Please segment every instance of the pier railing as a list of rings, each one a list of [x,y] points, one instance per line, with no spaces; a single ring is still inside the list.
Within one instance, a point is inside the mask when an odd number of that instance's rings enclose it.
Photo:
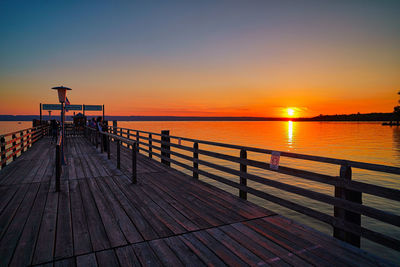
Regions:
[[[124,145],[131,148],[132,162],[131,168],[132,166],[131,179],[132,183],[137,184],[137,157],[138,149],[137,142],[127,138],[114,134],[107,132],[97,130],[97,129],[85,126],[84,134],[89,141],[98,148],[100,144],[101,153],[106,151],[108,155],[108,159],[111,159],[111,148],[110,143],[115,142],[117,147],[116,152],[116,164],[118,169],[122,168],[121,167],[121,146]]]
[[[400,216],[396,214],[363,204],[363,195],[366,194],[393,201],[400,206],[400,190],[380,186],[352,180],[352,168],[392,174],[400,177],[400,168],[397,167],[302,154],[243,146],[200,140],[169,135],[169,130],[156,133],[117,127],[110,127],[109,132],[113,132],[113,138],[118,141],[124,140],[128,145],[132,140],[136,142],[138,151],[143,153],[150,158],[157,157],[167,166],[173,164],[189,171],[195,180],[201,175],[239,190],[239,196],[244,199],[250,194],[321,221],[333,227],[333,235],[337,238],[359,247],[361,237],[395,250],[400,251],[400,240],[395,238],[367,228],[361,223],[361,216],[365,216],[396,227],[400,227]],[[337,176],[328,175],[316,172],[285,166],[272,166],[267,162],[247,158],[248,151],[253,154],[280,155],[279,157],[299,159],[313,162],[326,163],[338,166],[340,170]],[[333,195],[313,191],[308,188],[302,187],[254,174],[247,171],[248,167],[254,167],[267,173],[274,172],[328,185],[333,187]],[[298,202],[288,200],[285,196],[276,194],[248,185],[248,181],[271,187],[332,206],[333,216],[321,211]],[[238,164],[238,169],[203,159],[204,157],[227,161]],[[219,152],[226,149],[236,150],[237,157]],[[238,177],[238,182],[225,177],[231,175]],[[210,149],[202,148],[201,146],[214,148]],[[203,166],[207,167],[207,171],[201,168]],[[229,174],[224,177],[223,173]]]
[[[0,135],[0,153],[1,157],[0,164],[1,168],[5,168],[10,161],[14,161],[27,150],[37,141],[44,136],[48,134],[49,128],[48,126],[38,126],[9,133]]]

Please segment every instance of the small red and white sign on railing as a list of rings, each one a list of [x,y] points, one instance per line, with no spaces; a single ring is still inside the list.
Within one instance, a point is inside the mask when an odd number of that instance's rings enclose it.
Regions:
[[[279,166],[280,156],[280,152],[275,151],[274,150],[271,154],[270,169],[274,170],[278,170]]]

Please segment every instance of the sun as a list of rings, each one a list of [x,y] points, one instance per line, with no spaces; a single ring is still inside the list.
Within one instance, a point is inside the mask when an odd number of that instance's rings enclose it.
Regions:
[[[293,117],[295,114],[295,110],[292,108],[287,108],[286,110],[287,114],[289,117]]]

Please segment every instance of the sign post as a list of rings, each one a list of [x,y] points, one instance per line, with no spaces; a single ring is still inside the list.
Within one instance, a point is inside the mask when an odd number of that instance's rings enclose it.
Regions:
[[[40,124],[42,124],[42,105],[40,102]]]

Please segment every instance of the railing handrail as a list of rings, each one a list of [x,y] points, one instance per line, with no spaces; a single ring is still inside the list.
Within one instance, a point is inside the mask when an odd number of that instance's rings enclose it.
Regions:
[[[266,149],[259,148],[247,146],[243,146],[224,143],[190,138],[168,135],[168,137],[174,139],[196,143],[228,148],[266,154],[270,154],[273,152],[279,152],[281,156],[299,159],[304,160],[314,161],[323,163],[327,163],[337,165],[345,165],[360,169],[383,172],[394,174],[400,174],[400,167],[390,166],[386,165],[369,163],[349,160],[326,157],[297,153]],[[117,127],[117,129],[128,130],[137,132],[142,133],[150,134],[162,137],[167,135],[164,135],[157,133],[145,131],[140,130]]]
[[[4,136],[5,137],[15,134],[17,134],[24,131],[31,130],[35,130],[39,128],[47,127],[49,126],[43,125],[34,127],[23,129],[17,131],[4,134],[0,134],[0,136]]]

